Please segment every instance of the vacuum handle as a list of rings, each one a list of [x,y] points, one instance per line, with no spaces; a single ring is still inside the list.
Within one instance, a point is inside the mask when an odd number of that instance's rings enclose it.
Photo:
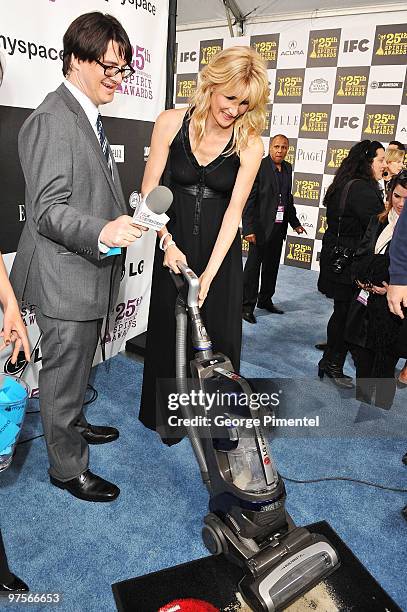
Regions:
[[[189,308],[198,307],[198,299],[200,286],[198,277],[189,266],[185,263],[177,259],[176,264],[180,271],[188,287],[187,304]]]

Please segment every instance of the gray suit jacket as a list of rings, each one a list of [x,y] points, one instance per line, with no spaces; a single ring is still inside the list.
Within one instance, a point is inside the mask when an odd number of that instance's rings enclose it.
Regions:
[[[82,321],[104,317],[108,307],[110,281],[112,276],[112,304],[116,298],[120,282],[121,256],[103,258],[98,248],[98,236],[106,223],[128,212],[125,202],[116,165],[113,160],[114,182],[98,140],[83,109],[65,86],[61,85],[55,92],[50,93],[24,123],[19,134],[19,155],[26,182],[26,222],[20,240],[10,278],[18,299],[37,305],[46,316],[65,320]]]

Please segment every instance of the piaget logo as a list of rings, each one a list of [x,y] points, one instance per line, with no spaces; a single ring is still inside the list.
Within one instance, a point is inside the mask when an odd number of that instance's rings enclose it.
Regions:
[[[300,130],[300,137],[306,137],[323,138],[327,137],[329,126],[331,107],[331,105],[320,105],[316,108],[320,109],[318,111],[314,111],[315,105],[303,105],[301,113]]]
[[[271,34],[265,35],[251,36],[250,41],[250,46],[253,47],[266,62],[268,69],[276,67],[277,61],[278,50],[279,42],[279,34]]]
[[[199,65],[201,69],[207,65],[211,59],[213,57],[223,49],[223,39],[217,39],[213,40],[201,41],[200,46],[200,63]]]
[[[300,237],[296,238],[288,236],[286,241],[285,264],[303,268],[310,269],[312,261],[313,245],[313,240]]]
[[[340,37],[341,29],[333,29],[331,30],[323,30],[311,31],[309,36],[308,57],[307,66],[319,66],[323,65],[330,66],[336,66],[339,52]]]
[[[373,64],[404,64],[407,53],[407,24],[398,24],[394,25],[377,26],[376,30],[375,43],[373,55]]]
[[[362,133],[371,136],[387,136],[394,137],[396,131],[399,107],[393,106],[367,106],[365,110],[364,123]]]
[[[192,74],[177,74],[176,93],[176,103],[182,103],[187,102],[190,97],[194,94],[197,86],[197,74],[196,73]]]

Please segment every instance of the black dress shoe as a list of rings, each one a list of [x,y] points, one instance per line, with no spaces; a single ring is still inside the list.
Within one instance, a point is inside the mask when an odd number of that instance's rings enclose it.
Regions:
[[[333,362],[323,358],[320,361],[318,365],[318,377],[322,380],[325,374],[327,375],[338,388],[349,389],[355,388],[352,382],[352,378],[344,375],[343,371],[342,366],[338,365]]]
[[[111,442],[115,440],[119,437],[119,432],[116,428],[104,426],[100,426],[88,424],[87,428],[81,433],[84,439],[90,444],[102,444]]]
[[[405,465],[407,465],[407,453],[405,453],[405,454],[402,458],[402,463]]]
[[[284,314],[284,311],[278,308],[274,305],[272,301],[267,302],[263,303],[258,303],[257,306],[258,308],[267,310],[269,312],[275,314]]]
[[[251,312],[243,312],[242,314],[242,318],[249,323],[253,324],[257,323],[256,319],[253,313]]]
[[[94,474],[88,470],[87,470],[78,477],[65,482],[58,480],[51,476],[50,477],[51,483],[58,488],[65,489],[74,496],[85,501],[100,502],[109,502],[114,500],[120,495],[120,489],[115,485]]]
[[[6,583],[0,583],[0,592],[28,592],[29,588],[27,584],[22,580],[18,577],[13,574],[13,577],[11,581]]]
[[[315,343],[315,348],[321,351],[325,351],[329,348],[328,347],[327,343],[317,343],[316,345]]]
[[[401,511],[402,515],[407,522],[407,506],[405,506],[402,511],[402,513]]]

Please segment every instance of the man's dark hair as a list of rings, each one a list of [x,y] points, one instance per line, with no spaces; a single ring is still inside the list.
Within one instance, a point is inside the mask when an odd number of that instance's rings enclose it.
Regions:
[[[71,56],[73,55],[79,60],[91,62],[98,60],[103,57],[107,50],[110,41],[115,41],[118,45],[122,57],[129,66],[132,60],[132,48],[127,34],[122,26],[117,19],[110,15],[99,12],[90,12],[80,16],[71,23],[66,32],[63,38],[63,73],[65,77],[69,73],[71,62]]]
[[[364,140],[354,145],[350,150],[348,156],[344,158],[336,173],[334,178],[326,193],[324,200],[325,207],[327,202],[338,189],[342,189],[347,182],[353,179],[362,179],[373,184],[376,184],[372,168],[372,164],[373,160],[376,156],[378,149],[384,149],[383,145],[377,141]]]
[[[289,141],[288,137],[283,134],[275,134],[277,135],[272,136],[270,140],[270,145],[272,145],[273,141],[277,138],[284,138],[287,142],[289,145]]]
[[[406,150],[406,148],[404,144],[399,141],[395,140],[394,140],[390,142],[389,141],[389,145],[396,145],[398,149],[405,152]]]

